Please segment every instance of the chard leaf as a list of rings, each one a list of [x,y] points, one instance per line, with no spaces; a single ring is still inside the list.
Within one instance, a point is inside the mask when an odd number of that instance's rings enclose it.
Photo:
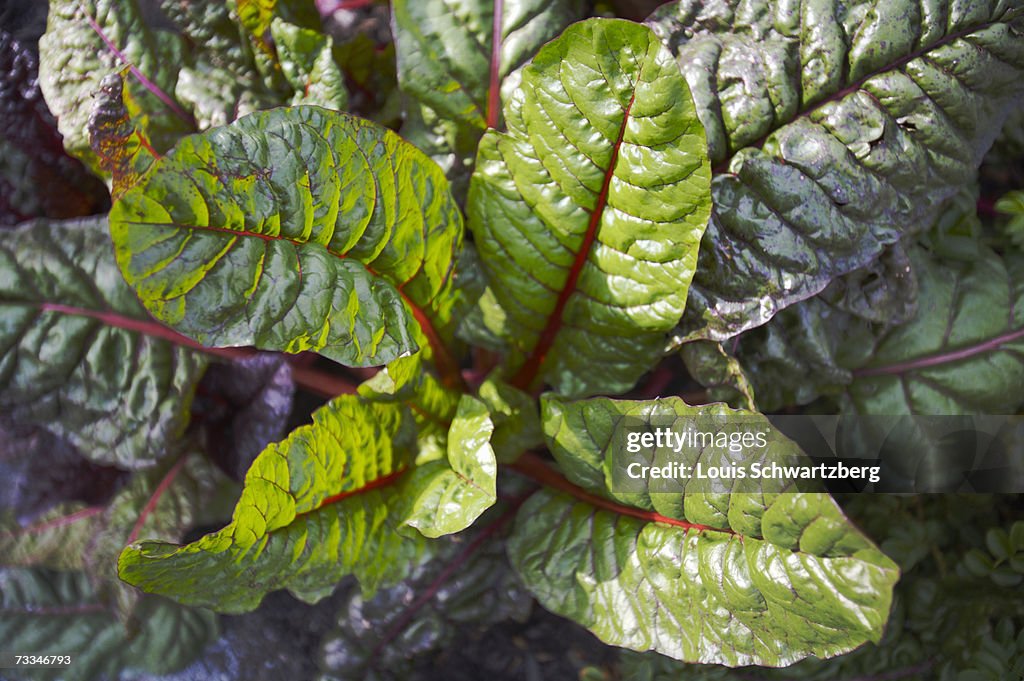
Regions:
[[[90,145],[103,172],[111,178],[111,196],[116,199],[141,179],[158,155],[145,135],[137,120],[131,118],[124,101],[124,74],[110,74],[101,80],[87,127]]]
[[[681,0],[658,10],[649,21],[675,53],[696,100],[716,172],[712,188],[715,206],[703,243],[683,331],[686,335],[721,340],[767,322],[778,310],[820,292],[836,276],[858,269],[879,256],[885,246],[933,221],[943,201],[970,181],[1009,112],[1019,105],[1024,91],[1024,9],[1019,4],[990,0],[966,4],[946,1],[923,5],[915,0],[803,3],[797,8],[781,0],[765,0],[750,7],[737,0]]]
[[[545,45],[522,74],[522,87],[504,109],[509,133],[488,132],[482,140],[470,191],[468,212],[477,247],[507,321],[501,333],[525,359],[511,384],[527,390],[538,376],[566,395],[625,391],[662,354],[666,333],[679,322],[696,262],[696,253],[710,208],[710,173],[703,133],[684,79],[667,51],[648,28],[627,21],[595,19],[572,25],[560,38]]]
[[[199,353],[174,342],[178,337],[152,321],[122,279],[110,251],[105,219],[67,222],[32,221],[14,230],[0,232],[0,381],[0,411],[3,422],[41,426],[69,442],[91,461],[131,468],[150,466],[166,455],[186,427],[192,395],[206,363]]]
[[[157,534],[180,539],[195,522],[200,511],[220,489],[223,479],[204,458],[197,455],[185,455],[168,465],[138,473],[105,505],[63,504],[24,525],[15,521],[12,514],[0,512],[0,563],[9,567],[40,567],[85,572],[98,584],[116,583],[116,560],[123,547],[141,534]]]
[[[50,5],[47,30],[40,40],[40,83],[48,105],[56,117],[67,151],[84,161],[98,172],[102,172],[90,147],[87,128],[93,94],[99,91],[102,77],[126,67],[130,73],[124,98],[131,116],[140,118],[144,134],[160,154],[169,149],[180,136],[195,129],[195,121],[174,97],[178,69],[184,58],[183,44],[180,37],[165,31],[154,31],[143,22],[136,0],[54,0]]]
[[[447,450],[445,459],[419,463],[412,475],[406,493],[411,510],[404,523],[421,531],[424,536],[433,538],[462,531],[468,527],[488,508],[496,502],[497,461],[490,440],[494,427],[486,406],[478,400],[465,394],[460,401],[447,438]]]
[[[341,578],[353,573],[366,593],[405,578],[414,562],[423,554],[426,540],[420,533],[402,528],[432,518],[435,535],[460,523],[464,526],[483,510],[481,501],[473,499],[474,511],[445,505],[445,497],[430,494],[416,465],[416,424],[409,410],[400,404],[372,402],[352,395],[339,397],[313,414],[314,424],[297,429],[285,441],[269,446],[251,466],[231,524],[184,547],[150,540],[126,547],[119,560],[119,575],[128,583],[182,602],[234,613],[253,610],[268,591],[285,588],[310,603],[329,594]],[[479,441],[488,432],[478,415],[458,427],[470,430],[455,440],[478,447],[459,455],[467,460],[452,462],[479,484],[486,484],[485,445]]]
[[[227,126],[185,139],[168,155],[156,162],[147,178],[115,203],[110,219],[117,257],[126,278],[155,317],[206,345],[248,345],[291,352],[311,350],[351,366],[379,365],[416,349],[417,320],[429,325],[428,312],[447,283],[462,235],[461,217],[440,171],[417,150],[390,131],[347,115],[307,106],[255,113]]]
[[[396,0],[393,4],[393,30],[395,37],[399,85],[404,91],[429,108],[442,120],[454,120],[459,128],[465,126],[477,130],[476,139],[487,127],[498,128],[502,87],[510,74],[524,65],[542,44],[558,35],[562,28],[582,15],[582,2],[578,0],[507,0],[501,3],[490,0]]]
[[[275,17],[271,25],[271,31],[277,50],[278,61],[285,76],[295,92],[291,104],[310,104],[336,110],[345,110],[348,105],[348,95],[343,76],[333,57],[333,39],[314,30],[298,27]]]
[[[837,399],[842,412],[881,415],[960,415],[1014,413],[1024,402],[1021,382],[1024,378],[1024,330],[1020,321],[1024,308],[1024,261],[1016,252],[1000,256],[981,244],[973,244],[970,257],[944,255],[918,247],[896,260],[905,264],[895,272],[874,281],[883,282],[874,293],[882,310],[886,297],[900,293],[917,301],[908,320],[895,313],[887,319],[865,317],[844,304],[845,298],[818,296],[787,309],[764,328],[741,340],[739,356],[757,385],[762,407],[774,409],[785,403],[807,403],[824,394]]]
[[[508,548],[511,559],[527,586],[547,609],[582,623],[606,642],[640,651],[651,650],[688,662],[782,666],[811,655],[826,657],[842,654],[868,641],[879,641],[888,616],[898,568],[846,519],[835,502],[827,494],[803,492],[771,493],[779,490],[779,481],[737,480],[732,495],[706,494],[699,478],[683,483],[681,493],[636,494],[631,497],[613,494],[607,481],[615,431],[627,415],[646,421],[668,417],[677,419],[677,432],[700,416],[745,414],[719,405],[689,407],[676,397],[643,403],[600,399],[570,403],[551,398],[544,401],[543,417],[547,442],[569,479],[580,486],[570,494],[546,489],[535,494],[522,507]],[[764,461],[799,452],[794,444],[772,430]]]
[[[483,527],[433,543],[431,559],[417,566],[407,579],[368,598],[352,589],[338,615],[336,629],[327,634],[321,645],[320,657],[321,681],[350,681],[354,679],[408,679],[413,672],[413,659],[450,647],[459,626],[486,627],[509,619],[524,620],[529,616],[532,600],[507,562],[502,539],[515,512],[514,508],[495,508],[496,516],[487,515],[482,519]]]
[[[544,444],[537,402],[533,396],[505,383],[498,378],[490,377],[479,387],[479,396],[487,405],[494,423],[494,433],[491,440],[499,461],[506,462],[513,461],[522,453]]]
[[[65,681],[88,681],[115,676],[125,669],[143,669],[155,674],[167,674],[185,666],[199,654],[207,643],[216,637],[217,625],[215,616],[210,612],[183,608],[163,599],[142,598],[128,623],[120,621],[94,591],[85,573],[3,568],[0,572],[0,640],[14,651],[34,651],[53,650],[72,657],[72,664],[66,669],[34,669],[31,679],[61,679]]]
[[[915,251],[910,258],[920,286],[918,313],[909,322],[879,333],[865,351],[866,360],[849,366],[852,376],[844,401],[846,408],[861,413],[887,415],[912,414],[986,414],[1015,413],[1024,402],[1024,258],[1017,253],[1000,257],[983,246],[978,258],[959,263],[931,258],[922,250]]]

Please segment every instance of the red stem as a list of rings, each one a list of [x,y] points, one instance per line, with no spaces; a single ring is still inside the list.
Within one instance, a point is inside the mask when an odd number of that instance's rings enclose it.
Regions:
[[[569,299],[576,289],[579,277],[587,261],[598,231],[603,212],[607,204],[609,189],[635,96],[635,91],[624,111],[623,118],[596,203],[591,215],[583,241],[572,265],[565,283],[557,298],[555,306],[531,353],[510,383],[522,390],[529,390],[535,379],[561,327],[564,311]]]
[[[126,56],[105,34],[102,29],[93,17],[86,13],[84,15],[87,22],[93,30],[113,54],[125,64],[136,79],[149,91],[163,103],[177,116],[183,120],[194,130],[197,126],[194,117],[179,106],[172,98],[134,66]]]
[[[347,491],[325,498],[321,504],[315,508],[297,515],[297,516],[306,515],[318,511],[327,506],[336,503],[353,496],[365,493],[378,488],[385,487],[393,483],[405,473],[407,469],[402,468],[395,471],[370,482],[358,489]]]
[[[320,396],[329,399],[345,394],[354,394],[358,391],[356,386],[338,375],[321,371],[311,367],[295,364],[291,365],[292,378],[295,384],[306,391]]]
[[[647,521],[671,525],[689,530],[718,532],[735,535],[733,531],[666,517],[654,512],[622,505],[610,500],[591,493],[576,485],[565,478],[537,455],[528,452],[523,454],[514,462],[507,465],[513,470],[545,486],[559,490],[596,507],[622,515],[633,517]]]
[[[934,50],[972,33],[983,30],[996,22],[987,22],[980,25],[962,30],[944,37],[933,43],[865,75],[848,86],[825,98],[808,106],[797,113],[794,119],[808,116],[827,104],[838,101],[862,88],[867,81],[884,73],[897,69],[922,56]],[[727,174],[729,165],[739,148],[713,167],[713,174]],[[741,148],[762,148],[767,139],[777,130],[771,130],[758,140]]]
[[[492,128],[497,128],[500,115],[500,61],[502,41],[503,0],[493,0],[492,41],[487,111],[487,127]]]
[[[416,320],[427,339],[431,348],[433,360],[444,385],[450,389],[469,392],[458,365],[436,331],[423,309],[410,300],[403,290],[399,288],[399,292],[412,311]]]
[[[975,345],[934,355],[878,367],[871,367],[854,370],[853,376],[859,378],[872,376],[900,374],[915,370],[957,361],[995,350],[1005,344],[1024,338],[1024,328],[1001,335]]]
[[[0,533],[0,536],[15,537],[27,534],[36,534],[52,528],[71,524],[80,520],[94,516],[103,512],[106,507],[96,506],[90,506],[69,514],[41,522],[18,530],[14,532],[6,532]]]
[[[144,525],[147,518],[155,509],[160,499],[179,474],[184,465],[187,458],[187,454],[180,456],[178,460],[168,471],[155,489],[140,513],[126,543],[129,544],[135,542]]]

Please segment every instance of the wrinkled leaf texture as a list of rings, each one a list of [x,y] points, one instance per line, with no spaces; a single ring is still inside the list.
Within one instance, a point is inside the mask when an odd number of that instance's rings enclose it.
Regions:
[[[792,491],[779,494],[781,482],[747,479],[734,481],[733,494],[709,493],[706,480],[687,481],[679,494],[646,493],[627,496],[611,493],[609,473],[617,429],[626,415],[648,422],[669,418],[677,433],[700,417],[741,415],[722,405],[690,407],[676,397],[640,403],[599,399],[568,403],[550,397],[543,402],[543,418],[548,445],[568,478],[594,496],[589,499],[545,489],[532,496],[521,509],[509,546],[509,556],[530,590],[547,609],[582,623],[606,642],[640,651],[651,650],[688,662],[746,665],[783,666],[808,656],[830,657],[881,638],[899,569],[846,519],[828,494]],[[770,431],[764,463],[800,454],[794,443]],[[626,503],[626,513],[610,509],[600,498]],[[692,464],[705,453],[693,451]]]
[[[679,322],[696,262],[697,250],[710,208],[709,167],[703,133],[685,82],[669,53],[647,27],[622,20],[594,19],[574,24],[557,39],[544,46],[522,74],[522,86],[504,108],[508,133],[489,131],[482,140],[469,194],[468,213],[477,248],[504,316],[499,331],[523,358],[513,385],[526,390],[538,375],[562,394],[576,395],[627,390],[661,355],[667,333]]]
[[[78,221],[32,221],[0,235],[0,418],[21,425],[36,424],[65,439],[91,460],[130,469],[154,464],[174,449],[174,443],[186,427],[193,393],[207,361],[200,353],[167,340],[166,330],[152,321],[121,277],[110,249],[106,219],[97,218]]]
[[[319,107],[301,106],[251,114],[228,126],[186,138],[113,206],[110,226],[123,273],[154,317],[206,345],[248,345],[291,352],[311,350],[350,366],[381,365],[418,349],[417,335],[447,284],[462,237],[461,216],[441,172],[414,147],[380,126]]]
[[[369,402],[357,396],[342,396],[314,413],[314,424],[297,429],[285,441],[269,446],[251,466],[231,524],[186,546],[144,541],[127,547],[119,559],[119,574],[126,582],[184,603],[229,612],[252,611],[269,591],[284,588],[310,603],[330,594],[341,578],[354,573],[366,594],[405,578],[426,551],[424,537],[466,529],[494,500],[492,490],[487,504],[480,500],[480,488],[494,490],[493,451],[481,452],[490,426],[471,410],[466,419],[454,418],[452,440],[477,449],[459,448],[460,461],[452,461],[449,468],[416,466],[416,425],[409,409],[399,404]]]
[[[970,182],[1008,113],[1020,104],[1024,88],[1024,6],[1017,0],[919,2],[915,0],[789,3],[780,1],[684,0],[659,9],[649,20],[673,51],[693,93],[715,167],[713,216],[704,238],[682,335],[721,340],[767,322],[779,309],[820,292],[833,278],[869,264],[888,245],[934,220],[942,201]]]

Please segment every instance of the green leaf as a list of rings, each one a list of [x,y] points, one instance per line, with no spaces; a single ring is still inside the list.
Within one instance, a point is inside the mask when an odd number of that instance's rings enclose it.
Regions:
[[[432,536],[465,528],[494,501],[495,462],[488,442],[490,426],[481,404],[467,401],[453,423],[448,466],[416,463],[416,423],[409,410],[400,404],[373,402],[357,396],[341,396],[313,414],[314,424],[297,429],[285,441],[269,446],[251,466],[231,524],[186,546],[144,541],[127,547],[119,559],[120,578],[149,592],[161,594],[188,605],[198,605],[226,612],[254,610],[267,592],[285,587],[303,600],[314,601],[329,594],[342,577],[354,573],[366,594],[404,578],[426,547],[422,533],[403,529],[411,525]]]
[[[123,547],[134,539],[133,535],[157,535],[180,539],[186,531],[196,523],[198,514],[222,488],[225,478],[200,455],[185,455],[172,464],[137,473],[123,489],[105,506],[89,506],[79,503],[61,504],[24,527],[17,523],[11,512],[0,512],[0,561],[4,566],[37,567],[84,571],[94,580],[100,593],[112,582],[117,583],[116,560]]]
[[[1024,257],[1011,253],[1002,258],[982,246],[978,258],[965,262],[933,259],[919,249],[910,258],[920,286],[918,313],[908,323],[880,332],[865,350],[866,360],[849,366],[853,380],[846,389],[846,408],[865,414],[987,414],[1014,413],[1024,401]]]
[[[477,130],[476,139],[488,127],[497,127],[500,114],[500,91],[509,75],[524,65],[542,44],[555,37],[566,25],[582,16],[582,2],[578,0],[509,0],[497,3],[492,0],[396,0],[393,4],[393,30],[395,38],[399,86],[443,120],[453,120],[459,130],[464,126]]]
[[[187,424],[192,396],[206,362],[200,354],[173,341],[176,335],[151,321],[119,274],[110,249],[105,219],[63,222],[32,221],[17,229],[0,232],[0,412],[3,420],[21,424],[37,424],[72,443],[82,454],[93,461],[131,468],[150,466],[171,451]]]
[[[411,561],[422,551],[423,540],[399,535],[402,481],[407,480],[415,449],[416,426],[408,410],[398,405],[366,402],[355,396],[341,396],[313,414],[313,424],[296,429],[286,440],[269,446],[250,467],[231,524],[186,546],[150,541],[128,546],[119,559],[120,578],[149,592],[168,596],[184,604],[208,607],[224,612],[252,611],[269,591],[285,588],[310,603],[329,594],[344,575],[355,574],[366,591],[371,592],[378,586],[405,578]]]
[[[33,670],[31,679],[62,679],[66,681],[90,681],[95,678],[116,675],[126,668],[144,669],[154,674],[167,674],[184,666],[194,659],[216,635],[216,617],[207,611],[185,609],[162,599],[143,598],[127,623],[119,621],[108,607],[98,598],[84,573],[41,570],[0,569],[0,640],[14,652],[54,651],[50,654],[70,655],[73,663],[66,669]]]
[[[348,95],[343,76],[333,57],[333,41],[331,37],[310,29],[305,29],[275,18],[271,25],[271,33],[275,42],[279,62],[286,78],[295,91],[291,104],[310,104],[336,110],[345,110],[348,105]]]
[[[424,536],[433,538],[462,531],[471,525],[484,511],[495,503],[497,496],[496,486],[497,462],[490,440],[494,427],[485,403],[465,394],[460,401],[447,438],[447,454],[445,459],[419,463],[412,475],[405,492],[411,510],[404,522],[420,531]]]
[[[510,558],[528,587],[547,609],[580,622],[606,642],[638,650],[653,650],[680,660],[736,666],[754,664],[780,667],[808,656],[828,657],[846,652],[866,642],[881,639],[899,569],[844,517],[837,504],[827,494],[798,492],[770,494],[779,483],[746,478],[731,495],[702,493],[703,481],[689,480],[680,494],[636,494],[630,498],[612,492],[607,479],[615,432],[627,415],[648,423],[672,417],[677,433],[701,416],[762,418],[716,405],[689,407],[676,397],[643,403],[600,399],[571,403],[549,398],[542,405],[547,442],[567,477],[587,492],[569,494],[545,489],[532,496],[521,509],[509,547]],[[763,460],[799,454],[794,444],[772,430]],[[618,496],[626,505],[600,500]]]
[[[536,399],[531,395],[515,388],[494,377],[490,377],[479,387],[479,396],[487,405],[494,423],[494,433],[491,439],[498,461],[511,462],[524,452],[538,447],[543,444],[543,436]]]
[[[779,0],[763,0],[750,7],[743,3],[682,0],[659,9],[649,21],[675,53],[696,100],[716,172],[712,189],[716,207],[704,238],[683,331],[690,335],[721,340],[767,322],[778,310],[820,292],[833,278],[868,264],[888,245],[933,223],[943,201],[974,179],[978,166],[1010,111],[1019,106],[1024,89],[1024,7],[994,0],[971,3],[940,2],[923,6],[915,0],[793,4]]]
[[[747,409],[756,410],[756,403],[753,387],[738,360],[727,352],[722,344],[710,341],[695,341],[684,344],[679,352],[690,376],[709,389],[709,394],[714,401],[728,401],[731,405],[738,404]]]
[[[183,42],[180,37],[165,31],[155,31],[144,24],[136,0],[54,0],[50,5],[46,32],[40,39],[40,83],[49,108],[55,115],[68,152],[84,161],[98,172],[102,172],[90,147],[87,127],[94,93],[100,92],[102,77],[126,67],[131,71],[126,84],[125,100],[130,116],[140,119],[142,131],[159,153],[163,153],[182,135],[192,131],[195,125],[193,118],[174,97],[178,69],[184,58]]]
[[[595,19],[572,25],[560,38],[545,45],[523,72],[521,90],[504,107],[509,133],[488,132],[482,141],[470,190],[468,212],[477,247],[507,321],[501,335],[526,359],[511,384],[527,390],[538,376],[566,395],[625,391],[662,354],[666,335],[682,314],[696,261],[696,251],[710,211],[709,167],[703,133],[685,82],[667,51],[648,28],[627,21]]]
[[[248,345],[291,352],[312,350],[353,367],[382,364],[416,349],[414,315],[427,313],[447,283],[462,236],[461,218],[440,172],[421,153],[388,130],[346,115],[308,106],[251,114],[226,127],[185,139],[168,155],[155,163],[148,177],[117,201],[111,213],[111,229],[121,270],[149,310],[160,320],[206,345]]]

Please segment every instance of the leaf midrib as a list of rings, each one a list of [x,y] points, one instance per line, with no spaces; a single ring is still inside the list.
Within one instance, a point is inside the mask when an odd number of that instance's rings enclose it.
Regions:
[[[881,366],[856,369],[851,372],[854,378],[891,375],[901,375],[913,371],[956,362],[974,357],[989,352],[996,352],[1001,350],[1002,346],[1020,339],[1024,338],[1024,328],[1001,334],[965,347],[942,351],[914,359]]]
[[[1000,23],[1004,23],[1013,10],[1009,10],[1001,17],[978,24],[947,35],[926,46],[872,71],[843,88],[819,101],[813,103],[802,109],[788,120],[771,129],[758,139],[737,149],[728,152],[722,160],[712,168],[713,175],[730,174],[729,167],[736,155],[748,148],[762,148],[768,138],[801,118],[807,117],[826,105],[840,100],[862,89],[867,81],[902,67],[952,42]]]
[[[623,112],[623,119],[612,149],[611,155],[595,205],[590,217],[584,238],[571,266],[566,280],[561,290],[533,349],[510,383],[515,387],[525,391],[529,390],[541,368],[562,326],[565,309],[570,298],[576,291],[579,278],[592,250],[607,203],[610,186],[618,162],[620,149],[630,117],[636,94],[636,83],[632,95]]]

